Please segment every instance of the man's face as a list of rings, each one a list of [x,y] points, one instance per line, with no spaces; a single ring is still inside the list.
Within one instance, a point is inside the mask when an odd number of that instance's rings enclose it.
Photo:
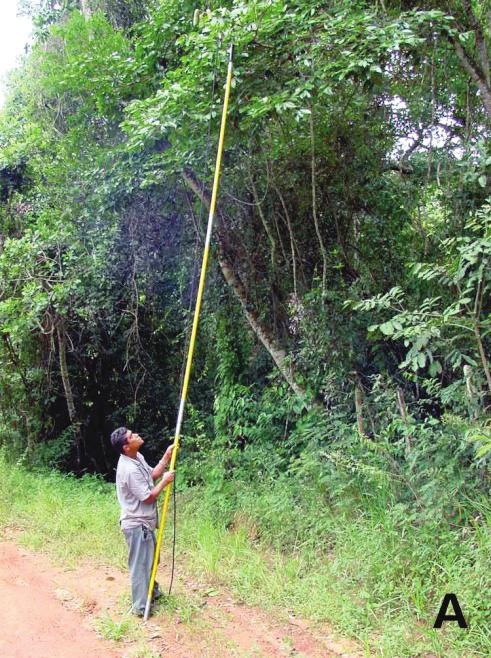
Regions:
[[[144,442],[142,438],[136,433],[134,433],[128,429],[126,437],[126,443],[124,447],[125,452],[137,452],[140,447]]]

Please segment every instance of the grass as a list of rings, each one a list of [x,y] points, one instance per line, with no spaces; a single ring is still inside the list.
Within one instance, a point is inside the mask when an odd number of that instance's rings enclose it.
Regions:
[[[202,514],[205,496],[191,514],[201,509],[200,522],[195,521],[194,531],[184,534],[194,526],[181,523],[180,537],[183,545],[193,547],[188,553],[188,563],[192,569],[214,578],[231,588],[249,602],[266,608],[274,606],[320,622],[328,620],[381,656],[419,656],[428,652],[447,657],[491,656],[490,618],[491,614],[490,577],[487,565],[491,556],[490,515],[473,530],[466,528],[461,532],[454,532],[445,524],[435,521],[418,526],[403,518],[399,509],[375,509],[360,517],[338,516],[330,519],[330,547],[328,556],[307,548],[296,550],[289,556],[269,550],[263,545],[251,545],[247,527],[235,526],[233,533],[213,521],[212,513]],[[465,632],[449,623],[442,631],[432,628],[440,602],[445,592],[456,592],[471,627]],[[247,499],[251,494],[247,490],[242,494],[241,515],[255,504]],[[256,502],[262,496],[260,491],[255,497]],[[327,517],[331,514],[325,509],[323,515]]]
[[[80,479],[54,471],[41,474],[27,471],[16,467],[9,467],[0,458],[0,471],[1,475],[0,492],[2,499],[9,503],[0,506],[0,526],[14,522],[23,531],[20,541],[27,546],[45,551],[69,566],[75,566],[82,558],[95,558],[102,562],[124,567],[127,559],[126,552],[118,527],[118,510],[108,485],[99,478],[87,477]]]
[[[107,640],[125,643],[125,650],[124,655],[128,658],[159,658],[160,654],[153,651],[146,641],[144,631],[138,620],[129,613],[122,614],[115,618],[111,616],[106,612],[94,621],[94,626],[99,635]],[[128,642],[136,644],[131,649],[127,649]]]
[[[288,523],[287,510],[292,515],[309,514],[283,490],[274,491],[271,487],[256,491],[239,484],[235,511],[222,509],[219,493],[188,490],[181,498],[178,520],[178,560],[188,572],[219,589],[223,586],[244,602],[330,624],[358,640],[373,656],[401,658],[431,654],[448,658],[466,658],[491,655],[491,587],[489,567],[491,556],[491,512],[484,502],[474,526],[457,532],[437,520],[418,526],[405,517],[405,509],[373,506],[364,514],[352,515],[316,509],[322,529],[312,527],[310,535],[292,532],[289,552],[272,548],[268,537],[275,535],[275,523]],[[21,529],[21,543],[45,551],[66,565],[74,565],[82,558],[125,568],[126,550],[118,528],[118,509],[113,486],[93,477],[76,478],[55,472],[35,473],[8,464],[0,457],[0,496],[9,503],[0,507],[0,526],[12,524]],[[431,629],[444,592],[456,592],[471,627],[465,632],[448,623],[441,631]],[[172,597],[164,603],[168,611],[178,610],[185,623],[195,618],[198,609],[190,598]],[[130,632],[124,619],[118,622],[108,618],[100,621],[102,634],[113,639]],[[322,546],[316,545],[312,537],[325,538]],[[169,526],[163,539],[168,551]],[[273,506],[277,515],[266,515]]]
[[[134,637],[138,630],[135,620],[127,616],[124,616],[119,619],[114,619],[107,613],[96,620],[95,625],[97,631],[104,639],[116,641],[126,640]]]
[[[127,654],[128,658],[161,658],[161,654],[157,653],[153,651],[147,647],[137,647],[132,650]]]
[[[154,614],[158,615],[162,613],[169,615],[174,613],[178,614],[181,623],[190,624],[195,620],[200,609],[200,605],[196,599],[189,595],[180,593],[178,594],[172,594],[163,596],[154,607]]]

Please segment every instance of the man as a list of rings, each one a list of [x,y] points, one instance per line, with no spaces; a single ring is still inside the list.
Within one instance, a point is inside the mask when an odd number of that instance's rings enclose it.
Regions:
[[[120,453],[116,475],[117,496],[121,507],[120,524],[129,549],[128,562],[131,578],[132,600],[132,612],[138,616],[144,615],[155,547],[155,530],[158,521],[156,500],[165,487],[174,480],[174,472],[163,473],[172,458],[173,445],[169,446],[157,466],[151,468],[139,451],[144,442],[139,435],[124,427],[120,427],[111,434],[111,443],[115,450]],[[154,585],[153,600],[159,596],[157,583]],[[154,483],[163,475],[159,483]]]

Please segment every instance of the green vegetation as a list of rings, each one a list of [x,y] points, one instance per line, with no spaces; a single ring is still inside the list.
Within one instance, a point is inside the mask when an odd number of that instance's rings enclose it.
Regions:
[[[108,560],[120,567],[124,567],[127,558],[125,548],[120,539],[117,504],[108,484],[93,476],[87,476],[79,480],[72,476],[53,471],[42,474],[27,472],[23,468],[8,466],[2,454],[1,463],[2,480],[1,489],[2,500],[7,502],[0,507],[0,522],[3,526],[11,524],[16,528],[22,528],[21,540],[33,548],[44,550],[69,566],[74,566],[85,559]]]
[[[491,263],[490,33],[488,0],[436,2],[337,0],[226,0],[203,3],[184,0],[66,0],[24,0],[21,7],[35,19],[35,42],[8,81],[8,101],[0,113],[0,443],[5,455],[5,498],[18,491],[11,510],[0,508],[1,522],[21,521],[27,540],[69,559],[107,554],[106,535],[118,543],[115,504],[104,481],[112,479],[115,460],[108,447],[108,433],[118,425],[134,426],[143,436],[148,460],[160,457],[173,428],[216,141],[228,44],[236,43],[235,70],[214,245],[185,422],[178,485],[186,502],[180,534],[194,568],[227,580],[245,598],[332,620],[345,631],[378,646],[385,655],[489,655],[489,553],[491,429],[490,309]],[[456,591],[471,624],[468,632],[428,630],[444,592]],[[41,478],[38,468],[59,469]],[[123,564],[123,548],[111,558]]]
[[[488,656],[491,646],[488,622],[491,602],[482,594],[490,588],[488,563],[491,555],[491,507],[483,500],[468,505],[477,514],[472,523],[457,530],[438,517],[416,523],[404,504],[387,506],[388,490],[379,489],[379,495],[364,503],[358,514],[319,508],[320,499],[311,489],[294,490],[290,482],[264,483],[258,488],[238,484],[226,494],[211,494],[209,489],[188,489],[179,496],[178,555],[179,568],[215,584],[215,588],[225,587],[245,602],[276,610],[280,614],[288,612],[330,624],[353,637],[380,656],[416,656],[430,651],[440,656]],[[29,473],[0,460],[0,495],[11,498],[12,504],[2,511],[1,526],[11,525],[21,530],[19,541],[45,551],[71,566],[87,559],[123,567],[125,560],[125,546],[116,525],[117,509],[113,486],[89,475],[81,480],[55,473]],[[442,632],[431,629],[441,598],[446,591],[457,591],[471,629],[465,632],[448,627]],[[178,610],[183,623],[189,622],[199,613],[195,603],[178,594],[162,604],[161,612]],[[97,624],[102,635],[116,639],[132,632],[124,616],[120,619],[104,618]],[[170,558],[168,540],[164,559]]]
[[[137,630],[137,622],[129,616],[115,621],[110,615],[106,614],[96,621],[96,627],[101,636],[108,640],[119,641],[124,638],[126,639],[131,632]]]

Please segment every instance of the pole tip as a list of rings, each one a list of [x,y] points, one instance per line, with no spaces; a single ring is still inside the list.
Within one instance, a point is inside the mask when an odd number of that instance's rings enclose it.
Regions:
[[[229,60],[231,63],[233,59],[234,49],[234,44],[232,43],[229,48]]]

